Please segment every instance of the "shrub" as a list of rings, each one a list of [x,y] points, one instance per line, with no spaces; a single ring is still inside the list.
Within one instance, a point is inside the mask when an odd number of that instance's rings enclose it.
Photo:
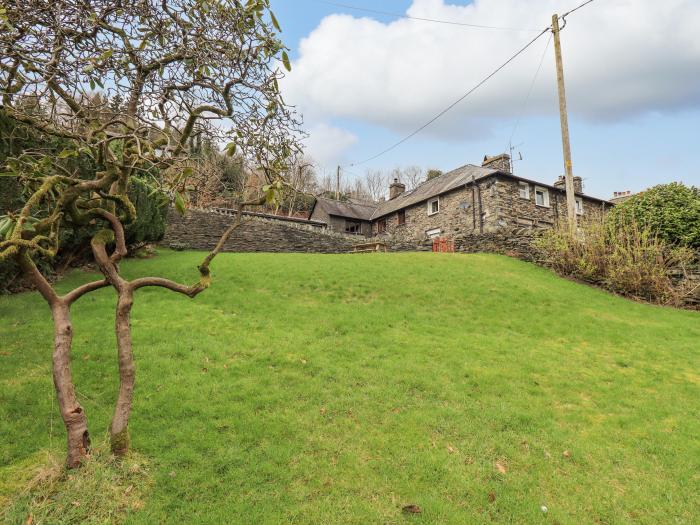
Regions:
[[[129,196],[137,211],[136,221],[126,226],[125,231],[127,244],[133,245],[145,242],[156,242],[161,240],[165,234],[168,207],[169,201],[166,195],[139,179],[132,178],[129,187]]]
[[[690,289],[690,282],[685,278],[687,269],[696,256],[690,248],[669,244],[650,229],[632,220],[614,224],[599,217],[582,222],[577,233],[573,235],[566,224],[548,231],[534,242],[543,263],[561,274],[594,283],[621,294],[661,304],[681,305]]]
[[[670,244],[686,246],[695,249],[700,249],[700,188],[686,186],[680,183],[672,183],[657,186],[636,195],[613,209],[608,216],[608,220],[613,228],[624,228],[628,224],[634,222],[644,229],[648,229],[663,240]]]
[[[132,178],[129,189],[129,196],[137,211],[136,221],[124,227],[128,245],[137,245],[147,242],[156,242],[161,240],[165,233],[168,205],[169,201],[166,195],[154,189],[140,179]],[[91,260],[92,256],[89,250],[89,241],[95,233],[96,226],[87,226],[74,230],[67,230],[61,242],[61,250],[52,267],[48,262],[42,262],[41,266],[44,273],[49,275],[72,264]],[[19,276],[19,269],[13,261],[2,261],[0,265],[0,294],[25,289],[26,285]]]

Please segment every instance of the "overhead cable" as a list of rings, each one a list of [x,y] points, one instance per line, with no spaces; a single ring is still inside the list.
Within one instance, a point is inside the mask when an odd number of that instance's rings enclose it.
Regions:
[[[530,85],[528,92],[513,128],[508,143],[506,147],[510,146],[523,117],[534,89],[534,87],[542,67],[547,52],[552,39],[552,35],[551,32],[546,44],[540,60],[535,74]]]
[[[552,27],[547,27],[539,32],[536,36],[507,60],[462,96],[423,125],[405,137],[379,153],[362,161],[349,164],[349,166],[358,166],[376,159],[391,151],[417,135],[459,104],[504,68],[531,46],[545,34],[551,31]],[[595,0],[587,0],[578,6],[561,15],[560,20],[589,4]],[[334,5],[339,5],[323,0],[318,0],[324,3],[330,3]]]
[[[500,30],[511,31],[534,32],[539,30],[528,28],[521,28],[494,26],[469,23],[463,22],[442,20],[411,16],[409,15],[366,8],[340,3],[324,0],[315,0],[318,2],[324,4],[347,9],[381,15],[412,20],[458,26],[470,27],[479,29]]]
[[[547,27],[503,63],[463,95],[424,124],[414,131],[399,141],[377,154],[362,161],[350,164],[350,166],[358,166],[376,159],[393,150],[421,132],[459,104],[519,56],[545,34],[550,31],[550,27]]]

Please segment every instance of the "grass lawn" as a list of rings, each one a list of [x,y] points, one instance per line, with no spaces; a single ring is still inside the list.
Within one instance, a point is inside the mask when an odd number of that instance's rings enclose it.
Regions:
[[[139,291],[133,321],[138,385],[130,427],[136,458],[125,475],[141,470],[134,489],[139,499],[122,514],[92,516],[97,523],[297,524],[506,523],[698,523],[700,519],[700,314],[638,304],[558,278],[544,269],[501,256],[430,254],[309,255],[223,254],[213,263],[214,286],[194,301],[162,290]],[[48,309],[36,293],[0,298],[0,498],[8,523],[25,523],[32,494],[20,493],[37,467],[64,451],[64,429],[55,403],[50,371],[52,326]],[[98,449],[103,446],[117,387],[112,290],[101,290],[75,304],[74,376]],[[94,479],[89,467],[65,480],[43,510],[65,506],[43,523],[81,522],[94,497],[77,485]],[[163,252],[154,259],[124,263],[127,275],[161,274],[191,283],[202,254]],[[94,277],[75,273],[59,285],[63,289]],[[403,514],[403,505],[420,505],[422,514]]]

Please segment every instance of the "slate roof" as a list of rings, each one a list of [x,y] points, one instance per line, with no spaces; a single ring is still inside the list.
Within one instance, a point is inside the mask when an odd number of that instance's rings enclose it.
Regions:
[[[413,190],[407,191],[395,198],[381,203],[379,205],[371,216],[372,220],[376,219],[412,205],[422,202],[465,185],[473,180],[477,180],[500,172],[499,170],[481,167],[469,164],[456,169],[427,181],[421,184]]]
[[[378,204],[351,200],[344,202],[318,197],[315,205],[318,206],[329,215],[368,221],[371,219],[372,215]]]

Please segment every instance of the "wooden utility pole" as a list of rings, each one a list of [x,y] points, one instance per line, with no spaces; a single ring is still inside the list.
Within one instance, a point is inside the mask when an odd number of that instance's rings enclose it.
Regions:
[[[559,16],[555,13],[552,17],[552,29],[553,33],[556,63],[560,114],[563,152],[565,168],[565,183],[568,219],[569,225],[572,231],[576,231],[576,206],[571,155],[571,151],[566,100],[563,66],[560,38]]]
[[[336,193],[336,200],[340,201],[340,185],[341,169],[340,165],[338,165],[337,170],[337,174]]]

